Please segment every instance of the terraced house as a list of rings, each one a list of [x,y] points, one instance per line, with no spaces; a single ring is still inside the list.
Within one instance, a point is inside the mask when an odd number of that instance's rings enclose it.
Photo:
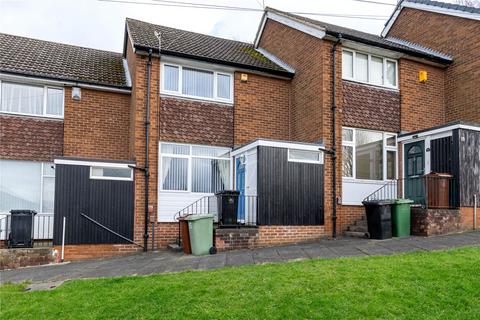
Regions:
[[[184,214],[216,213],[215,191],[234,189],[240,191],[238,218],[239,228],[216,228],[216,247],[221,250],[299,242],[348,233],[362,235],[363,199],[407,197],[415,201],[413,233],[425,235],[465,230],[474,226],[474,205],[480,190],[480,135],[478,97],[480,10],[425,0],[401,0],[380,36],[374,35],[266,8],[253,45],[128,19],[125,24],[124,48],[122,54],[0,34],[0,212],[6,214],[12,209],[33,209],[38,211],[35,237],[39,239],[52,239],[56,249],[65,238],[65,260],[120,254],[138,250],[165,247],[179,238],[178,217]]]

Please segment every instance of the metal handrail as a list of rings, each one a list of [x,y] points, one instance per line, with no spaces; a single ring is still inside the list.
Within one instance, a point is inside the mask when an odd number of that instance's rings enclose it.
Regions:
[[[80,215],[88,220],[93,223],[101,227],[107,231],[129,242],[142,248],[143,248],[143,246],[124,236],[114,231],[103,225],[97,221],[83,213],[80,213]]]

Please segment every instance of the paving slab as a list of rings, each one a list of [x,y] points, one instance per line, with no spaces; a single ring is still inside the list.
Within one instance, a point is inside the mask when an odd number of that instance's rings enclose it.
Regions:
[[[384,240],[379,240],[348,238],[341,238],[337,240],[321,240],[313,242],[250,250],[244,250],[224,252],[214,255],[199,257],[176,252],[164,251],[141,253],[127,256],[65,263],[0,271],[0,283],[29,281],[33,283],[48,283],[38,286],[38,288],[48,288],[50,283],[72,279],[154,274],[190,270],[201,270],[219,268],[226,266],[234,266],[285,261],[300,259],[334,258],[352,256],[386,255],[396,253],[415,251],[427,251],[467,246],[480,246],[480,231],[432,237],[417,237],[395,238]]]

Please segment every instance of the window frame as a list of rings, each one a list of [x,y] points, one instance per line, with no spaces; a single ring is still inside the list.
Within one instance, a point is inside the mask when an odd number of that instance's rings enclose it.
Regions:
[[[34,84],[26,82],[20,82],[0,80],[0,113],[9,114],[30,116],[37,117],[49,118],[62,119],[64,118],[65,102],[65,92],[64,87],[57,86],[47,85]],[[42,114],[26,113],[19,112],[7,111],[2,110],[2,96],[3,92],[2,91],[4,83],[18,85],[30,86],[34,87],[38,87],[43,89],[43,97]],[[48,89],[54,89],[62,91],[62,98],[61,115],[47,114],[47,105]]]
[[[398,61],[394,59],[388,58],[384,56],[379,55],[351,49],[347,48],[343,48],[342,53],[344,51],[352,53],[352,77],[345,76],[342,69],[342,79],[350,81],[374,86],[387,88],[392,89],[399,89],[398,74]],[[368,59],[367,73],[367,82],[356,79],[356,73],[355,69],[356,59],[356,53],[367,55]],[[382,84],[376,84],[371,82],[371,73],[372,75],[371,66],[371,60],[372,56],[383,59]],[[395,86],[389,85],[387,79],[387,61],[395,63]],[[342,56],[342,68],[343,66],[343,54]]]
[[[343,169],[342,172],[342,179],[354,181],[360,181],[375,182],[382,181],[386,182],[391,181],[398,179],[398,138],[396,133],[374,130],[369,129],[348,127],[342,126],[342,129],[353,130],[352,141],[344,141],[342,133],[342,147],[345,146],[352,147],[353,156],[352,159],[353,160],[352,167],[352,177],[343,176]],[[369,179],[362,179],[356,178],[356,130],[372,131],[370,132],[382,133],[382,178],[381,180]],[[387,161],[387,151],[395,151],[395,175],[393,179],[387,179],[388,175],[387,168],[388,170]],[[387,146],[387,139],[394,136],[395,140],[395,146]],[[343,167],[343,153],[342,155],[342,169]]]
[[[321,162],[321,151],[307,150],[291,148],[288,148],[287,151],[287,158],[288,162],[308,163],[316,164],[320,164]],[[318,153],[318,160],[307,160],[297,159],[293,159],[290,157],[290,153],[292,150],[303,151],[309,152]]]
[[[219,102],[233,104],[234,94],[234,77],[233,73],[217,70],[213,68],[209,69],[193,65],[173,63],[165,62],[161,62],[161,77],[160,75],[161,88],[160,92],[164,94],[192,99]],[[182,88],[183,80],[183,70],[184,66],[186,68],[213,73],[213,98],[204,97],[192,95],[183,94],[183,86]],[[163,76],[165,73],[165,65],[179,68],[178,69],[178,91],[174,91],[165,89],[165,77]],[[230,98],[228,99],[218,97],[218,75],[230,76]]]
[[[181,193],[185,194],[192,193],[190,194],[209,195],[214,193],[210,193],[198,192],[192,191],[192,181],[193,177],[192,172],[192,159],[197,158],[203,159],[224,160],[229,162],[228,166],[230,171],[228,181],[231,188],[232,184],[232,158],[230,154],[231,148],[216,146],[193,144],[170,142],[162,141],[159,145],[159,158],[158,181],[158,190],[162,192],[169,193]],[[172,190],[163,188],[163,184],[161,180],[163,173],[163,157],[174,158],[182,158],[188,160],[187,169],[187,190]],[[228,157],[223,157],[203,156],[193,155],[193,147],[201,147],[214,148],[228,150]],[[169,144],[180,145],[189,147],[189,155],[184,154],[162,153],[161,148],[164,144]]]
[[[133,174],[134,169],[130,167],[120,166],[122,167],[116,166],[103,165],[105,166],[99,165],[91,165],[89,169],[89,178],[92,180],[105,180],[126,181],[133,181],[133,180],[134,172]],[[120,169],[129,169],[130,171],[130,177],[118,177],[102,176],[98,176],[93,174],[93,169],[95,168],[99,168]]]
[[[44,212],[43,210],[44,196],[43,192],[44,190],[44,178],[55,178],[55,173],[54,175],[50,175],[46,174],[45,166],[50,165],[54,166],[56,165],[52,162],[34,161],[24,160],[18,160],[0,159],[1,160],[19,162],[28,162],[39,163],[40,165],[40,173],[39,182],[40,186],[39,193],[39,209],[36,214],[52,214],[55,212]],[[4,212],[0,211],[0,214],[4,215],[7,214],[11,214],[8,212]],[[54,196],[53,201],[55,201],[55,193]],[[55,184],[55,179],[54,182]]]

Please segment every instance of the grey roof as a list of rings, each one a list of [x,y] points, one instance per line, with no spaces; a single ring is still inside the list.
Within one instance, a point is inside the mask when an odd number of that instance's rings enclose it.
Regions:
[[[286,16],[295,20],[325,29],[326,34],[337,37],[340,35],[345,39],[354,41],[395,51],[408,54],[410,55],[428,59],[441,63],[450,63],[452,59],[445,59],[446,55],[442,54],[438,55],[432,50],[428,50],[417,48],[413,46],[409,46],[396,42],[391,41],[378,35],[368,33],[340,26],[316,20],[267,7],[266,11],[275,13]]]
[[[0,33],[0,72],[12,74],[45,78],[47,79],[68,81],[119,88],[129,88],[126,77],[122,55],[117,53],[35,39]]]
[[[200,60],[215,63],[261,71],[291,77],[293,74],[272,61],[254,48],[253,44],[221,38],[198,33],[168,27],[149,23],[129,18],[126,18],[126,25],[134,47],[137,49],[146,51],[150,49],[154,52],[158,53],[159,41],[155,34],[157,32],[161,33],[162,54],[170,55]]]
[[[446,9],[455,10],[470,13],[475,13],[480,14],[480,8],[478,8],[462,5],[451,3],[447,3],[438,1],[424,0],[402,0],[402,2],[408,2],[426,5],[438,7]]]

